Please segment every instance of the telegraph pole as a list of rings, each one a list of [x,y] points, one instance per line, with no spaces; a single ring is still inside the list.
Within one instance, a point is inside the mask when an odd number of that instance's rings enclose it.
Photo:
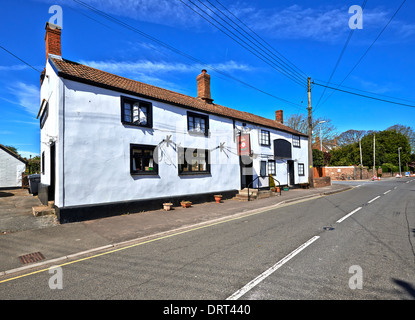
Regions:
[[[313,166],[312,145],[312,124],[311,103],[311,90],[310,77],[308,77],[308,148],[309,168],[308,172],[309,174],[309,185],[312,189],[314,187],[313,174]]]
[[[376,174],[375,171],[376,173],[375,168],[375,135],[374,133],[373,142],[373,176],[377,175]]]

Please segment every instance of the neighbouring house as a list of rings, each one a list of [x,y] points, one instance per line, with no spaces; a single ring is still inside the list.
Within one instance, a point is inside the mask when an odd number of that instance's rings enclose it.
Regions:
[[[332,150],[336,149],[338,146],[337,142],[337,138],[335,138],[331,140],[319,140],[321,139],[317,136],[316,135],[315,141],[312,145],[312,149],[317,149],[324,152],[329,152]]]
[[[282,109],[277,111],[275,120],[236,110],[214,103],[210,91],[210,76],[204,69],[196,78],[197,98],[119,76],[61,58],[61,27],[46,23],[46,65],[41,77],[41,104],[38,116],[41,129],[41,183],[39,189],[39,197],[43,203],[53,200],[61,222],[139,211],[146,207],[161,208],[163,202],[177,202],[181,200],[213,200],[213,195],[219,193],[226,197],[231,197],[244,187],[269,187],[269,173],[283,185],[292,185],[308,183],[308,141],[307,136],[284,125]]]
[[[22,175],[26,169],[27,161],[20,156],[10,150],[4,146],[0,144],[0,188],[11,188],[22,187]]]

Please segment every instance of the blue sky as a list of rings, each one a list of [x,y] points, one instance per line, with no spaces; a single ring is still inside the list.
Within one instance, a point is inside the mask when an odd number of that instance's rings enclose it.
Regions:
[[[306,89],[279,72],[228,37],[186,6],[183,2],[197,10],[188,0],[110,0],[106,1],[83,0],[88,4],[203,62],[198,63],[167,49],[159,44],[109,21],[70,0],[64,1],[55,0],[11,1],[0,0],[0,45],[42,71],[45,63],[44,26],[50,18],[49,7],[56,4],[63,8],[62,57],[110,72],[196,97],[196,77],[204,67],[211,76],[211,92],[215,103],[274,119],[275,110],[283,109],[285,118],[292,114],[306,113],[307,102]],[[350,32],[348,8],[352,5],[362,5],[363,1],[241,1],[219,0],[225,7],[304,73],[314,79],[323,82],[328,80]],[[415,49],[415,3],[408,0],[362,61],[344,82],[344,86],[408,100],[399,102],[415,105],[414,55]],[[40,133],[39,122],[36,118],[40,103],[39,93],[40,83],[38,73],[0,48],[0,144],[15,146],[24,157],[39,155],[40,149]],[[312,86],[312,105],[315,110],[314,116],[329,118],[340,133],[350,129],[363,130],[383,130],[396,123],[414,127],[415,108],[401,106],[367,99],[339,92],[332,93],[328,88],[319,105],[317,105],[324,88]],[[368,0],[363,13],[363,29],[355,29],[331,82],[340,83],[387,23],[402,1],[380,1]],[[267,95],[221,74],[218,70],[272,95]],[[208,6],[214,5],[226,12],[216,0],[201,1]],[[278,100],[275,96],[290,101],[297,105]],[[192,1],[207,10],[199,1]]]

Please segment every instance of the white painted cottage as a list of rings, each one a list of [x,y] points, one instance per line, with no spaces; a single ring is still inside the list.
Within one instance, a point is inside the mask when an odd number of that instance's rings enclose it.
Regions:
[[[210,77],[204,69],[197,79],[197,97],[192,97],[108,73],[62,58],[60,41],[61,33],[60,27],[46,23],[46,66],[41,78],[41,106],[39,112],[41,131],[41,161],[42,171],[39,195],[42,201],[54,200],[60,221],[71,221],[140,210],[147,207],[160,208],[165,201],[177,203],[182,200],[213,200],[213,195],[219,193],[229,198],[248,185],[253,186],[268,187],[268,174],[272,174],[282,185],[292,185],[308,182],[308,137],[282,124],[282,110],[276,111],[276,120],[268,119],[213,103],[210,91]]]
[[[22,175],[25,171],[27,162],[21,157],[10,150],[4,146],[0,144],[0,188],[13,188],[22,187]]]

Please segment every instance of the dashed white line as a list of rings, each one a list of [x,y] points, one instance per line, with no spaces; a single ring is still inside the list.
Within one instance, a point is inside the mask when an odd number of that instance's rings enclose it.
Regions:
[[[358,208],[354,210],[337,221],[335,222],[340,223],[353,214],[362,209],[362,207],[358,207]]]
[[[392,190],[389,190],[385,192],[382,194],[386,194],[390,192]]]
[[[374,198],[367,202],[370,203],[371,203],[381,197],[379,196],[378,196]]]
[[[273,273],[283,265],[319,238],[319,236],[315,236],[309,240],[290,253],[274,265],[258,276],[243,287],[227,298],[226,300],[237,300],[262,281]]]

